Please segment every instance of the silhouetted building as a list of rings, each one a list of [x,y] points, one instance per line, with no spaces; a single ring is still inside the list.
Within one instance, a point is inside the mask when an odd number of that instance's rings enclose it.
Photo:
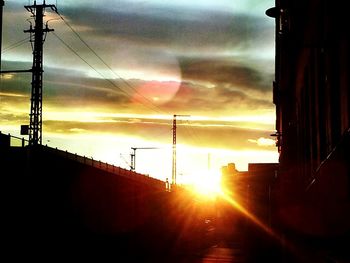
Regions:
[[[325,240],[340,240],[338,244],[342,245],[349,236],[350,226],[350,192],[349,159],[350,121],[349,78],[350,68],[348,22],[348,10],[344,2],[337,2],[326,0],[276,0],[276,6],[265,13],[276,19],[276,54],[275,81],[273,87],[273,100],[276,106],[276,132],[280,166],[278,178],[274,193],[276,202],[275,217],[275,224],[285,235],[315,238]]]
[[[273,185],[274,185],[278,168],[278,163],[250,163],[248,166],[248,171],[237,171],[234,164],[231,163],[226,166],[222,167],[222,182],[223,186],[226,190],[226,194],[232,198],[245,210],[251,215],[266,226],[269,226],[271,222],[272,200],[271,194]],[[225,214],[226,224],[231,224],[233,229],[237,227],[248,230],[246,227],[256,225],[256,222],[252,221],[247,215],[236,207],[232,210],[232,205],[227,206],[223,205],[224,208],[222,213]]]
[[[270,226],[271,222],[272,198],[271,194],[275,181],[278,169],[278,163],[250,163],[248,166],[248,172],[249,176],[248,181],[249,196],[250,208],[253,214],[262,222],[267,226]]]

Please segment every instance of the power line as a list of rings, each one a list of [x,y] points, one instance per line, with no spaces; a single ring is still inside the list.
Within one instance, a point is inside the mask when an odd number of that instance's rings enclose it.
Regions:
[[[85,59],[75,50],[67,43],[60,37],[54,32],[51,33],[62,43],[62,44],[79,58],[85,63],[92,69],[100,76],[102,77],[102,79],[106,81],[114,87],[123,93],[128,97],[131,98],[130,94],[128,93],[117,85],[116,83],[109,79],[108,79],[92,65]],[[156,110],[152,108],[145,104],[140,101],[138,102],[142,104],[142,105],[152,111],[154,111]]]
[[[16,42],[4,48],[1,53],[3,54],[22,45],[26,43],[27,43],[27,42],[30,38],[31,37],[26,37],[26,38]]]
[[[104,77],[102,73],[101,73],[93,66],[86,60],[76,51],[60,37],[54,32],[52,34],[67,48],[79,58],[85,63],[99,75],[105,80],[120,91],[129,96],[129,94],[122,89],[116,84],[110,80]]]
[[[189,133],[195,143],[196,142],[198,144],[203,144],[203,140],[202,139],[195,130],[195,127],[190,121],[189,119],[188,124],[190,125],[186,125],[185,128]]]
[[[76,36],[99,60],[105,66],[117,77],[129,88],[137,94],[139,95],[147,101],[154,109],[152,109],[147,105],[141,101],[139,102],[142,104],[146,107],[154,111],[161,113],[165,113],[170,116],[170,113],[163,110],[156,105],[150,100],[146,97],[141,94],[127,81],[123,78],[116,72],[113,70],[111,66],[107,64],[103,58],[88,44],[80,35],[70,24],[56,9],[56,13],[67,26]],[[120,90],[125,94],[129,96],[127,92],[123,90],[110,80],[104,78],[100,72],[99,72],[90,64],[84,59],[74,50],[66,43],[61,39],[60,40],[61,42],[74,53],[93,69],[96,72],[101,76],[107,81]],[[188,129],[188,133],[190,137],[192,137],[193,142],[194,141],[198,141],[198,137],[193,129]],[[187,131],[187,126],[186,129]]]
[[[84,40],[79,34],[70,24],[67,20],[65,20],[63,16],[56,10],[57,15],[62,19],[62,20],[76,36],[104,65],[118,78],[129,88],[134,92],[140,96],[146,101],[153,107],[156,108],[151,110],[158,112],[159,113],[165,113],[169,115],[170,113],[163,110],[156,105],[150,100],[137,91],[130,83],[123,78],[116,72],[112,69],[112,67],[108,65],[102,57]],[[140,103],[146,106],[145,104],[140,101]]]

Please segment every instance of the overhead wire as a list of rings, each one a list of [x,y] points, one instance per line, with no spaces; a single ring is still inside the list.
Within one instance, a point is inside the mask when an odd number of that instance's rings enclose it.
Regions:
[[[128,88],[135,94],[136,94],[141,98],[143,98],[143,101],[138,100],[143,106],[153,111],[163,114],[170,115],[174,115],[162,109],[153,103],[150,99],[146,97],[142,94],[128,81],[121,76],[94,50],[81,36],[70,24],[56,9],[55,11],[60,18],[73,33],[88,50],[115,76]],[[63,44],[72,52],[91,68],[99,75],[114,87],[125,94],[128,98],[131,95],[123,89],[110,79],[105,78],[101,72],[97,70],[94,66],[85,59],[75,50],[61,38],[57,34],[53,33],[60,41]],[[196,145],[201,144],[200,140],[195,132],[192,128],[190,124],[188,125],[184,125],[185,129],[183,130],[190,136],[185,136],[188,138]],[[169,129],[169,131],[164,131],[160,134],[171,131],[173,129]],[[157,137],[161,136],[159,133]],[[134,96],[134,100],[137,100]]]
[[[31,37],[26,37],[26,38],[16,42],[4,48],[1,52],[3,54],[18,47],[23,45],[23,44],[27,43],[27,42],[30,38]]]
[[[134,87],[127,81],[116,72],[115,71],[111,66],[107,64],[103,58],[83,39],[80,35],[70,24],[58,11],[59,10],[55,10],[56,13],[67,26],[76,36],[102,63],[105,66],[118,78],[129,88],[135,93],[142,97],[142,98],[155,108],[154,112],[155,111],[159,113],[162,113],[171,114],[161,109],[150,100],[142,94],[138,92],[136,88]]]
[[[119,87],[113,82],[105,78],[99,71],[86,60],[75,50],[67,43],[60,37],[54,32],[51,33],[62,43],[62,44],[79,58],[92,69],[99,75],[104,79],[114,86],[119,90],[124,93],[126,92]]]
[[[121,76],[109,65],[105,61],[80,35],[61,14],[56,10],[55,11],[60,18],[68,27],[81,42],[87,47],[90,52],[95,55],[102,64],[107,68],[131,90],[138,95],[148,102],[149,106],[141,101],[144,106],[150,110],[169,115],[173,115],[168,112],[162,109],[138,91],[134,86]],[[86,59],[82,56],[80,54],[58,35],[54,32],[52,32],[54,36],[58,39],[60,43],[64,45],[67,49],[78,57],[82,61],[87,65],[103,79],[119,91],[128,97],[131,95],[110,79],[107,78],[98,70]],[[4,48],[1,52],[3,54],[21,46],[27,42],[31,37],[29,36],[8,46]],[[187,132],[188,130],[191,138],[196,139],[191,131],[191,127],[184,125]],[[171,129],[164,131],[162,131],[158,136],[164,133],[171,131]],[[45,23],[47,23],[56,19],[51,19]]]
[[[123,93],[128,97],[131,95],[117,85],[116,83],[109,79],[105,78],[105,76],[100,72],[91,64],[85,59],[75,50],[67,43],[60,37],[54,32],[52,32],[55,37],[68,49],[73,53],[79,58],[92,69],[100,76],[106,81],[112,85],[113,87],[117,89]],[[155,109],[153,109],[148,107],[148,109],[153,110]],[[143,105],[146,107],[147,107],[147,105]]]
[[[115,87],[116,88],[121,91],[127,95],[128,95],[125,91],[119,88],[115,83],[110,80],[105,78],[102,74],[86,60],[81,56],[80,56],[78,52],[76,51],[67,43],[60,37],[54,32],[52,32],[55,37],[68,49],[73,53],[85,63],[91,68],[105,80]],[[170,132],[167,130],[157,134],[157,137],[159,137],[167,132]],[[120,154],[124,162],[131,168],[130,164],[128,164],[125,158]]]
[[[194,142],[199,143],[199,141],[198,137],[195,133],[189,122],[188,125],[184,125],[185,130],[189,136],[193,141]]]
[[[170,113],[163,110],[156,105],[150,100],[142,94],[138,92],[136,88],[132,86],[129,82],[122,77],[109,65],[105,61],[79,34],[61,14],[60,14],[57,9],[55,11],[60,18],[66,25],[74,34],[98,59],[103,65],[107,68],[119,79],[130,89],[135,93],[142,97],[146,101],[154,108],[151,108],[147,105],[141,101],[138,101],[144,106],[149,109],[156,112],[171,115]],[[119,90],[128,96],[130,96],[130,94],[117,85],[112,81],[110,79],[106,79],[103,75],[86,60],[82,57],[61,38],[55,34],[54,34],[65,46],[75,54],[90,67],[104,79]],[[185,125],[185,129],[193,141],[200,141],[194,131]]]
[[[198,145],[202,144],[202,141],[197,134],[189,121],[188,122],[186,125],[182,125],[184,126],[184,130],[188,136],[187,138],[190,138],[191,140],[194,144],[194,145]]]

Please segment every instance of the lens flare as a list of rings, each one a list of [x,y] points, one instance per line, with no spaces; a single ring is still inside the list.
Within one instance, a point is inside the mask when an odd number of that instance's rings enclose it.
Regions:
[[[205,198],[214,198],[222,194],[223,194],[223,192],[221,186],[221,178],[220,174],[217,174],[213,172],[207,171],[205,171],[194,177],[196,179],[192,181],[192,190],[199,196]]]
[[[277,236],[271,229],[271,228],[266,225],[262,222],[255,216],[251,213],[244,207],[232,196],[225,191],[224,190],[220,196],[226,201],[230,204],[242,214],[247,218],[271,236],[277,238]]]

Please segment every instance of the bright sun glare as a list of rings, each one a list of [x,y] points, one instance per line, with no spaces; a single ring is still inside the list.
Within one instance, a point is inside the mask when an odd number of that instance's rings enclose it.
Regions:
[[[221,176],[219,173],[209,172],[204,172],[199,175],[196,176],[197,179],[192,182],[192,189],[199,195],[203,197],[206,197],[213,198],[217,196],[222,193],[221,182]]]

